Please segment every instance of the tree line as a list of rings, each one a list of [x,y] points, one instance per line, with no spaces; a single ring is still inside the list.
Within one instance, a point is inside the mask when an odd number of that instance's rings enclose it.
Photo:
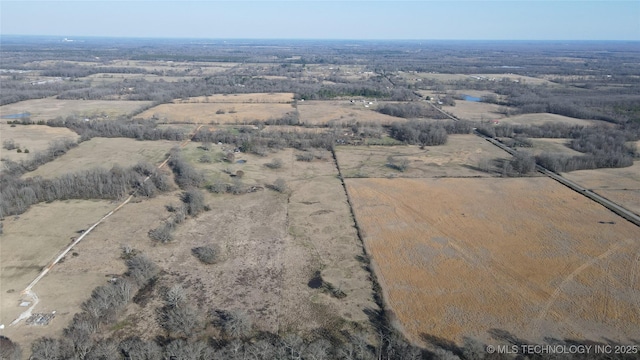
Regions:
[[[377,108],[377,111],[383,114],[403,118],[420,118],[443,119],[449,118],[432,107],[416,103],[396,103],[398,104],[387,103]]]
[[[431,122],[420,120],[412,120],[405,122],[394,122],[389,129],[390,136],[397,140],[410,144],[416,144],[422,146],[429,146],[442,145],[446,143],[448,134],[469,134],[473,128],[473,123],[465,121],[445,121]]]
[[[526,137],[537,138],[568,138],[566,146],[585,155],[571,156],[548,153],[543,153],[535,157],[536,163],[554,172],[564,172],[587,169],[627,167],[633,165],[633,161],[638,155],[636,147],[632,142],[640,139],[640,123],[628,122],[620,125],[600,127],[557,124],[549,123],[537,126],[515,126],[511,125],[485,126],[478,127],[477,131],[487,136],[494,137],[504,137],[511,138],[519,144],[528,144]]]

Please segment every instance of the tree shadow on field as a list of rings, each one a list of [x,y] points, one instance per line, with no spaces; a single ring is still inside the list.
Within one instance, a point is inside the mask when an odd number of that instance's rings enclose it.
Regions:
[[[493,328],[493,329],[488,330],[489,335],[494,339],[499,342],[506,343],[519,346],[524,345],[530,344],[530,342],[526,340],[518,338],[518,337],[505,330]]]
[[[421,333],[420,336],[422,340],[426,343],[431,345],[435,348],[443,349],[452,353],[457,356],[461,359],[466,359],[465,355],[462,348],[458,346],[455,342],[444,338],[429,334],[425,333]]]
[[[460,165],[464,168],[478,172],[486,174],[494,175],[498,173],[495,168],[485,169],[484,169],[480,167],[467,164]],[[473,176],[467,176],[470,177],[476,178],[480,178],[483,176],[481,175],[475,175]]]

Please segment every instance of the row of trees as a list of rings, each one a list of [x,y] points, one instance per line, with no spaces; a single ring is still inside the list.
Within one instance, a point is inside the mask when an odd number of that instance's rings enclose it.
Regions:
[[[117,199],[132,191],[143,187],[143,176],[132,169],[126,169],[118,166],[109,169],[97,168],[64,175],[52,179],[34,178],[23,179],[16,177],[3,177],[0,201],[0,217],[24,213],[32,205],[43,202],[72,199]],[[163,184],[167,181],[160,174],[156,174],[153,181],[145,186],[144,194],[151,195],[155,193],[154,188],[150,188],[154,183]]]
[[[154,120],[135,119],[131,120],[125,117],[120,118],[107,121],[95,120],[87,120],[74,117],[67,117],[66,119],[58,118],[52,120],[46,121],[46,125],[54,127],[65,127],[70,129],[82,136],[82,140],[87,140],[93,137],[104,137],[111,138],[120,137],[131,138],[141,140],[167,140],[178,141],[183,140],[186,136],[182,130],[170,127],[164,127],[160,128]]]
[[[419,103],[387,103],[377,108],[377,111],[383,114],[403,118],[422,118],[441,119],[445,119],[448,117],[430,106],[426,106]]]
[[[18,177],[23,174],[35,170],[40,166],[55,159],[56,158],[65,154],[71,149],[78,145],[75,141],[68,139],[61,139],[51,142],[46,150],[32,154],[30,158],[19,162],[15,162],[8,160],[4,160],[4,172],[0,178],[0,185],[8,177]]]
[[[82,312],[75,314],[70,324],[63,330],[64,336],[60,339],[44,337],[37,340],[32,344],[30,360],[97,359],[122,359],[121,353],[108,342],[97,341],[97,335],[106,327],[115,322],[139,290],[144,288],[154,281],[160,272],[160,267],[144,256],[139,254],[128,258],[126,262],[127,268],[126,274],[105,285],[100,286],[94,289],[90,298],[81,304]]]
[[[536,163],[552,171],[559,172],[564,172],[587,169],[627,167],[633,165],[634,158],[638,157],[636,146],[632,142],[640,139],[640,125],[628,123],[614,127],[593,127],[547,123],[539,126],[519,126],[507,125],[478,127],[478,132],[490,137],[506,137],[511,139],[506,142],[518,146],[528,146],[529,140],[522,137],[568,138],[567,146],[584,154],[579,156],[571,156],[548,153],[543,153],[535,157]]]
[[[391,125],[390,130],[390,136],[397,140],[410,144],[417,144],[423,146],[427,146],[442,145],[446,143],[448,134],[466,134],[470,133],[473,127],[472,123],[465,121],[451,121],[431,122],[415,120],[404,122],[396,122]]]
[[[317,134],[302,132],[270,131],[261,131],[248,128],[239,128],[240,132],[234,132],[230,130],[223,129],[212,131],[208,129],[202,128],[194,135],[193,140],[200,142],[233,144],[242,151],[260,155],[264,155],[268,149],[282,149],[286,147],[292,147],[298,149],[320,148],[329,149],[333,148],[336,141],[336,135],[329,133],[323,133]]]

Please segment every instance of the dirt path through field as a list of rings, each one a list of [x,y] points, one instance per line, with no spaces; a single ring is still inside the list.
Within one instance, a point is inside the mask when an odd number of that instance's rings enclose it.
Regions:
[[[33,303],[29,308],[18,316],[15,320],[11,322],[9,326],[13,326],[19,323],[20,321],[28,319],[32,314],[34,308],[38,305],[39,301],[37,294],[33,291],[33,287],[38,284],[39,281],[46,276],[55,265],[59,263],[61,259],[65,257],[68,253],[94,229],[112,215],[123,207],[132,200],[136,192],[134,192],[115,208],[95,223],[73,242],[59,253],[59,254],[49,265],[45,267],[39,275],[20,293]],[[180,144],[181,149],[186,146],[197,132],[203,125],[199,125],[187,139]],[[156,167],[161,170],[167,164],[171,157],[169,157]],[[142,181],[145,182],[149,180],[151,176],[148,176]]]

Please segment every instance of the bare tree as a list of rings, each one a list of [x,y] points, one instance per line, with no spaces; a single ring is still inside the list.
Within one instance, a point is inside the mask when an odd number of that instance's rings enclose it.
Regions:
[[[213,355],[213,350],[205,343],[201,341],[192,342],[188,342],[182,339],[178,339],[169,343],[164,349],[165,359],[194,360],[202,360],[218,358]]]
[[[319,339],[308,345],[304,351],[304,358],[310,360],[325,360],[330,358],[330,349],[332,348],[331,343],[327,340],[323,339]]]
[[[120,360],[120,356],[117,350],[117,344],[112,340],[108,339],[99,342],[94,345],[92,349],[88,352],[84,359],[87,360]]]
[[[160,272],[160,268],[153,262],[143,255],[138,255],[128,260],[127,260],[126,264],[128,269],[127,273],[130,278],[140,287],[144,286],[150,280],[157,276]]]
[[[173,286],[167,289],[164,295],[165,304],[169,307],[179,307],[185,304],[186,300],[186,294],[184,289],[178,284],[174,284]]]
[[[22,357],[22,352],[19,345],[13,342],[8,338],[4,336],[0,336],[0,359],[5,360],[20,360]]]
[[[63,340],[43,337],[38,339],[32,343],[30,360],[59,360],[71,358],[73,357],[73,351],[69,343]]]
[[[185,207],[187,214],[193,217],[197,216],[201,212],[205,209],[204,199],[204,195],[199,189],[192,188],[182,193],[182,200],[185,205]]]
[[[155,360],[161,358],[162,349],[153,341],[148,341],[142,340],[138,337],[131,337],[121,341],[117,349],[121,352],[125,359],[138,360]]]
[[[282,160],[278,158],[276,158],[271,161],[271,162],[265,164],[265,166],[271,169],[278,169],[282,167]]]
[[[173,224],[169,222],[166,222],[156,228],[149,231],[148,236],[153,240],[157,241],[161,243],[165,243],[169,242],[174,239],[172,234],[173,228]]]
[[[287,184],[285,180],[281,178],[278,178],[278,180],[277,178],[272,186],[271,184],[271,188],[281,193],[283,193],[287,192],[288,188]]]
[[[192,254],[200,261],[205,264],[214,264],[218,262],[220,258],[220,250],[218,246],[211,244],[210,245],[192,248]]]
[[[222,313],[222,326],[223,330],[227,336],[234,338],[239,338],[248,336],[252,329],[252,322],[249,316],[244,311],[240,310],[235,310],[231,311]]]
[[[161,309],[159,319],[160,325],[166,330],[169,335],[187,337],[191,336],[194,329],[200,326],[201,320],[199,312],[189,305],[185,304],[184,306],[174,307],[165,306]]]

